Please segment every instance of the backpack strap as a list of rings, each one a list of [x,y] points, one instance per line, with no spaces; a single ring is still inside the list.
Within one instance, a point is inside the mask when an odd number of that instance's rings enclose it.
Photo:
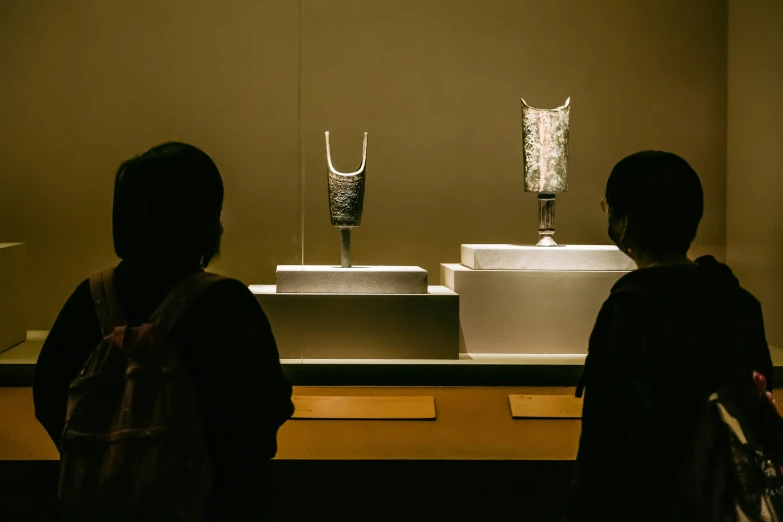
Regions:
[[[114,269],[112,268],[91,275],[89,280],[91,292],[96,312],[101,326],[102,334],[105,336],[109,335],[117,326],[122,326],[126,325],[125,317],[115,291],[114,280]]]
[[[164,329],[169,332],[184,313],[190,304],[204,291],[213,284],[226,278],[218,274],[199,271],[185,277],[183,280],[176,284],[149,319],[149,323],[163,325]]]

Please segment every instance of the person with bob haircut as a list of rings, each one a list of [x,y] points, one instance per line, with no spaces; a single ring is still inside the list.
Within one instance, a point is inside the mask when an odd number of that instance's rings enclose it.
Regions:
[[[168,336],[193,384],[212,476],[212,487],[206,505],[206,520],[257,520],[262,518],[269,462],[276,454],[278,428],[293,415],[292,388],[283,373],[275,340],[267,317],[248,287],[236,279],[220,278],[198,294],[177,319]],[[187,277],[205,270],[220,251],[224,189],[221,175],[211,158],[204,151],[187,144],[169,141],[121,164],[115,178],[112,226],[115,252],[120,260],[113,273],[113,289],[129,327],[145,323],[176,285]],[[69,386],[102,340],[102,327],[91,291],[90,278],[81,282],[63,306],[42,348],[35,370],[33,391],[36,416],[60,451]]]
[[[600,310],[590,339],[584,374],[577,396],[584,390],[582,429],[565,518],[568,522],[597,521],[669,521],[680,515],[677,477],[694,442],[699,415],[711,394],[742,371],[757,371],[772,384],[772,364],[759,302],[743,288],[728,266],[707,255],[691,261],[687,255],[703,214],[703,189],[696,171],[682,158],[670,152],[642,151],[622,159],[611,171],[601,205],[608,218],[608,235],[618,248],[634,260],[638,268],[619,279]]]

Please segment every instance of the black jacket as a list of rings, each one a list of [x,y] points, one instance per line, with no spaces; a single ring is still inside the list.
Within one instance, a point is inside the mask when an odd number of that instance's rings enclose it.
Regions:
[[[209,503],[210,519],[230,520],[232,512],[246,520],[254,519],[252,514],[261,508],[266,467],[277,451],[276,438],[278,429],[293,413],[292,388],[283,374],[276,345],[268,320],[255,297],[243,283],[233,279],[216,282],[192,303],[172,331],[172,340],[194,381],[210,456],[216,470],[212,496]],[[36,366],[33,390],[36,416],[58,447],[64,422],[67,388],[101,339],[101,329],[90,292],[89,279],[79,285],[63,307],[44,344]],[[188,272],[147,270],[121,262],[115,270],[116,291],[129,325],[136,326],[148,319],[166,295]]]
[[[772,365],[759,302],[741,287],[729,268],[708,255],[690,265],[645,268],[629,273],[617,282],[599,313],[591,338],[585,367],[582,430],[566,517],[569,522],[617,520],[630,521],[667,521],[675,508],[673,484],[693,437],[697,415],[710,394],[739,371],[756,369],[772,381]]]

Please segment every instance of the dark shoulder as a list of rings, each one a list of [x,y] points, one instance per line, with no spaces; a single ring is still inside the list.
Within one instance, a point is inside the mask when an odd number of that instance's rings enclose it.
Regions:
[[[594,352],[600,345],[602,351],[611,351],[622,346],[624,351],[631,351],[635,344],[631,339],[640,339],[654,329],[658,314],[655,310],[661,306],[644,286],[635,284],[632,277],[627,274],[616,283],[600,308],[590,339],[590,351]]]
[[[210,284],[196,299],[191,305],[193,315],[208,316],[219,318],[234,318],[238,320],[242,318],[259,314],[264,315],[255,296],[246,284],[237,279],[225,277]]]
[[[649,305],[649,301],[654,298],[648,288],[634,281],[633,273],[628,273],[618,280],[612,288],[609,295],[603,304],[601,311],[601,315],[607,315],[617,318],[628,315],[634,315],[643,311]]]
[[[192,357],[209,359],[214,356],[214,348],[222,346],[238,346],[243,344],[243,339],[265,337],[271,330],[271,326],[255,296],[245,284],[234,278],[224,278],[210,284],[190,303],[172,331],[173,337],[184,346],[189,346]],[[213,359],[211,364],[218,364]]]
[[[752,293],[745,289],[740,287],[736,294],[736,301],[740,307],[752,313],[761,313],[762,307],[760,302]]]
[[[64,323],[70,323],[79,318],[84,319],[95,318],[97,323],[97,315],[95,311],[90,286],[89,277],[78,284],[66,301],[58,316],[57,322]]]
[[[761,335],[763,335],[764,320],[762,303],[752,294],[743,288],[738,288],[732,297],[730,301],[725,303],[719,310],[720,315],[725,318],[725,323],[734,325],[734,328],[744,332],[747,335],[751,331],[761,331]]]
[[[202,296],[212,301],[233,302],[257,302],[256,298],[247,285],[238,279],[226,277],[222,277],[211,284],[205,291]]]
[[[91,279],[87,278],[80,282],[77,286],[71,295],[68,301],[74,301],[78,303],[92,302],[92,298],[90,284],[90,280]]]
[[[55,373],[60,373],[70,379],[74,377],[82,365],[101,338],[101,330],[91,294],[89,278],[79,284],[68,298],[60,311],[47,336],[38,359],[38,366],[47,368]]]

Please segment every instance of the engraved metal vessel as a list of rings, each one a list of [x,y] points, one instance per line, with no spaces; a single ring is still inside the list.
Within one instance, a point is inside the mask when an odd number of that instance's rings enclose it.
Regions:
[[[554,109],[542,109],[531,107],[521,98],[522,110],[523,158],[524,172],[524,183],[525,191],[538,193],[539,223],[539,239],[538,246],[556,246],[554,239],[555,193],[566,192],[568,187],[567,179],[568,165],[570,108],[570,97],[563,105]]]
[[[360,166],[356,171],[348,173],[339,172],[333,166],[331,157],[329,132],[325,131],[325,135],[328,172],[328,188],[331,225],[341,229],[341,266],[346,269],[351,267],[350,243],[351,239],[351,229],[361,225],[365,184],[368,133],[364,132],[362,158]]]

